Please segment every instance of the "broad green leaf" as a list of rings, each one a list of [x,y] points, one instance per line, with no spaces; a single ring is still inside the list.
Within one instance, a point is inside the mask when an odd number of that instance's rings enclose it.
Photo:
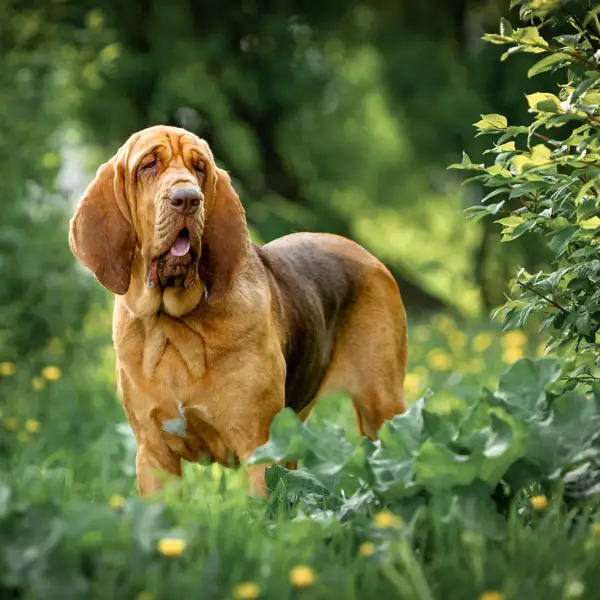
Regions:
[[[304,457],[306,453],[306,445],[302,435],[302,424],[295,412],[288,408],[286,408],[277,414],[270,427],[270,436],[269,441],[262,446],[257,448],[248,462],[251,465],[262,464],[266,462],[278,462],[284,460],[298,460]]]
[[[551,239],[548,245],[553,252],[558,256],[561,256],[567,249],[570,243],[578,233],[579,229],[574,226],[569,226],[553,234]]]
[[[498,540],[505,538],[506,526],[506,520],[497,512],[495,504],[490,497],[489,488],[479,482],[475,482],[470,486],[437,495],[434,499],[432,509],[438,514],[440,522],[446,524],[457,522],[461,530],[489,539]]]
[[[526,98],[529,105],[530,109],[537,111],[543,112],[556,113],[560,111],[561,107],[559,98],[550,93],[543,93],[537,92],[532,94],[526,95]]]
[[[528,77],[530,78],[536,75],[552,69],[554,67],[559,65],[556,64],[565,61],[571,61],[573,60],[571,56],[565,53],[557,53],[551,54],[543,58],[531,67],[528,72]]]
[[[468,454],[460,454],[451,450],[448,446],[427,439],[423,444],[414,465],[416,483],[422,486],[433,493],[459,486],[469,485],[475,480],[479,471],[479,459]]]
[[[481,130],[487,131],[490,130],[502,130],[506,129],[508,125],[506,117],[499,114],[485,114],[481,116],[481,120],[473,124],[476,127]]]
[[[508,412],[517,417],[531,418],[539,415],[546,406],[546,390],[558,381],[561,373],[560,363],[556,360],[549,358],[540,359],[536,361],[526,358],[516,362],[501,376],[496,396]]]

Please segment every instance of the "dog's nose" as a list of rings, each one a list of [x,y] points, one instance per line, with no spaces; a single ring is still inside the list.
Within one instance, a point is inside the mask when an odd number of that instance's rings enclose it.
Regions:
[[[198,209],[201,199],[201,193],[197,188],[190,187],[186,188],[176,188],[171,194],[170,199],[170,203],[173,209],[183,214],[192,214]]]

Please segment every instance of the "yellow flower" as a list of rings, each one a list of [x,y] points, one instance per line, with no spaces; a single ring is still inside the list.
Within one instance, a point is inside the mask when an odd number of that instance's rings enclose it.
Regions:
[[[234,590],[234,598],[242,600],[254,600],[259,598],[260,592],[260,588],[256,583],[252,582],[245,582],[238,585]]]
[[[39,430],[40,424],[37,420],[33,419],[28,419],[25,423],[25,429],[30,433],[35,433]]]
[[[433,349],[427,354],[427,359],[432,369],[439,371],[444,371],[449,369],[451,362],[449,356],[443,350],[437,349]]]
[[[526,345],[527,341],[526,335],[520,330],[514,330],[502,335],[501,342],[504,347],[512,347],[517,346],[521,347]]]
[[[140,593],[136,595],[135,600],[154,600],[154,596],[148,592],[140,592]]]
[[[5,376],[11,376],[15,373],[16,369],[16,365],[12,362],[3,362],[1,363],[0,364],[0,375]]]
[[[404,385],[405,390],[410,394],[416,394],[422,386],[421,382],[421,378],[415,373],[408,373],[405,378]]]
[[[165,556],[170,557],[178,557],[182,554],[185,549],[186,545],[185,540],[178,538],[161,538],[157,544],[158,551]]]
[[[600,522],[598,522],[593,524],[593,528],[594,534],[600,536]]]
[[[541,357],[542,356],[546,355],[548,351],[546,348],[546,344],[547,343],[543,342],[539,344],[537,348],[537,355]]]
[[[473,342],[473,349],[477,352],[483,352],[490,347],[493,341],[493,336],[489,333],[479,333],[474,337]]]
[[[503,600],[504,598],[503,594],[501,592],[493,590],[490,590],[485,592],[480,595],[479,600]]]
[[[109,499],[108,502],[109,506],[115,509],[120,509],[124,506],[125,502],[125,500],[122,495],[117,494],[113,494]]]
[[[530,498],[530,502],[532,506],[535,510],[542,511],[548,508],[548,498],[544,495],[537,495]]]
[[[46,382],[42,377],[36,376],[32,378],[31,383],[33,389],[37,391],[44,389],[46,385]]]
[[[9,418],[4,419],[4,426],[6,430],[12,431],[16,430],[18,426],[18,421],[17,419],[13,417],[9,417]]]
[[[372,541],[369,541],[362,543],[359,548],[359,554],[363,557],[368,557],[374,554],[375,550],[375,545]]]
[[[51,381],[55,381],[60,379],[62,373],[60,368],[56,366],[48,366],[43,368],[42,375],[46,380]]]
[[[398,516],[394,515],[390,510],[384,509],[376,514],[374,518],[374,522],[377,527],[382,528],[386,528],[397,527],[402,525],[402,521]]]
[[[523,348],[519,346],[509,346],[511,347],[506,347],[502,354],[502,360],[507,364],[512,364],[517,361],[524,357]]]
[[[315,582],[316,576],[312,568],[308,566],[304,565],[300,565],[295,567],[290,571],[289,575],[289,579],[293,586],[300,588],[307,588],[311,586]]]
[[[222,476],[224,471],[222,465],[216,462],[213,462],[210,468],[211,468],[211,473],[213,481],[214,480],[220,480]]]

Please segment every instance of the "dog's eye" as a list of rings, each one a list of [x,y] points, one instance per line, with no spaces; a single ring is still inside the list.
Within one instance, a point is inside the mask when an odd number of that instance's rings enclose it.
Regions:
[[[151,157],[145,162],[140,165],[140,170],[152,169],[153,168],[157,165],[157,161],[156,157]]]
[[[204,176],[205,172],[205,167],[203,163],[199,163],[194,166],[196,173],[203,174]]]

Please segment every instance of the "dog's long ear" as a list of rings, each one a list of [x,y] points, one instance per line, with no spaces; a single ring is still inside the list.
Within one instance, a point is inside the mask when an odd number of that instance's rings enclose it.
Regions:
[[[72,251],[78,260],[93,272],[100,283],[111,292],[121,295],[126,293],[129,287],[136,242],[136,236],[133,228],[121,211],[126,207],[124,187],[124,166],[117,156],[98,168],[96,176],[84,193],[70,223],[69,243]]]
[[[243,271],[249,258],[250,246],[250,239],[244,209],[231,183],[229,175],[224,171],[217,168],[213,202],[207,215],[202,242],[202,254],[200,266],[200,276],[207,290],[207,301],[211,304],[218,302],[230,291],[235,277]]]

